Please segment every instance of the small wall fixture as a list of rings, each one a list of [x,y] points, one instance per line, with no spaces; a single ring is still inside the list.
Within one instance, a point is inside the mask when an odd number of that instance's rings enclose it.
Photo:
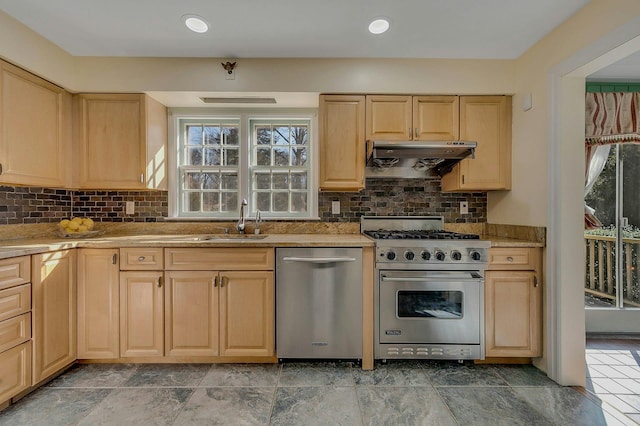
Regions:
[[[204,18],[198,15],[192,14],[187,14],[182,16],[182,20],[189,30],[198,33],[204,33],[208,31],[209,25]]]
[[[390,24],[388,19],[384,18],[377,18],[373,20],[372,20],[368,28],[370,33],[378,35],[379,34],[381,34],[385,32],[389,29]]]
[[[222,66],[229,75],[233,74],[234,70],[236,66],[237,62],[225,62],[221,63]]]

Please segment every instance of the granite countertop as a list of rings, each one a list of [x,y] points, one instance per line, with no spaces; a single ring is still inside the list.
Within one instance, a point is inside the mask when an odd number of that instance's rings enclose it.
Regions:
[[[131,247],[293,247],[298,246],[315,247],[370,247],[375,244],[372,240],[359,234],[269,234],[260,239],[255,239],[250,235],[240,239],[236,233],[229,238],[223,234],[216,234],[217,239],[205,239],[211,235],[183,234],[185,235],[148,235],[106,236],[81,239],[49,238],[44,239],[32,238],[0,241],[0,259],[66,249],[77,248],[108,248]]]

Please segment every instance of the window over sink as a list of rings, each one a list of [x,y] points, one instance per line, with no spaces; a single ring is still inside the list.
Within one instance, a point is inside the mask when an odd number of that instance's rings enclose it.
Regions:
[[[229,113],[229,111],[184,111],[177,109],[170,111],[170,121],[175,143],[170,160],[173,165],[169,178],[170,186],[169,205],[170,217],[189,219],[233,219],[239,216],[241,199],[247,199],[249,215],[253,217],[259,209],[262,218],[287,219],[314,219],[318,218],[317,205],[317,183],[315,177],[316,126],[315,111],[308,110],[292,111],[243,111]]]

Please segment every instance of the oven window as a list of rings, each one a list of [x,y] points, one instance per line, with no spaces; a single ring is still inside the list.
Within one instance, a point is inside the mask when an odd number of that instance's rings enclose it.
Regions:
[[[401,318],[429,318],[452,319],[459,319],[463,317],[462,307],[463,301],[463,295],[462,291],[397,291],[397,316]]]

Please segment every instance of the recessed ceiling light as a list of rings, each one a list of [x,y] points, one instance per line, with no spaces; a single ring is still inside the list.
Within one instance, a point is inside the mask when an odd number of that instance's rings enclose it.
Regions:
[[[387,31],[388,30],[390,25],[388,19],[384,18],[379,18],[375,19],[370,23],[368,28],[370,33],[375,34],[381,34]]]
[[[182,19],[187,27],[192,31],[198,33],[204,33],[208,31],[209,27],[208,23],[206,22],[204,18],[198,15],[190,14],[182,15]]]

